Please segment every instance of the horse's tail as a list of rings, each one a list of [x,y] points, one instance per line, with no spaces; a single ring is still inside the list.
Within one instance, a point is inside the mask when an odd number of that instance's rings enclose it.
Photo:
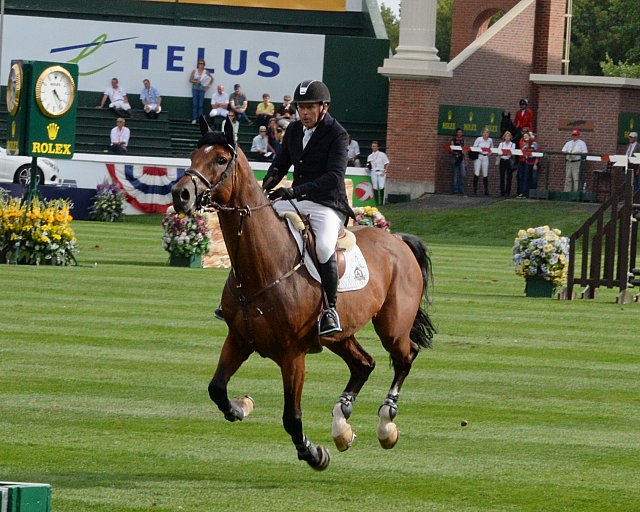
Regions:
[[[429,286],[433,279],[432,274],[432,265],[428,250],[420,238],[414,235],[402,233],[398,235],[409,247],[413,253],[421,269],[423,285],[423,297],[415,318],[410,334],[410,339],[420,347],[425,348],[431,348],[433,338],[437,330],[431,321],[426,310],[430,303]]]

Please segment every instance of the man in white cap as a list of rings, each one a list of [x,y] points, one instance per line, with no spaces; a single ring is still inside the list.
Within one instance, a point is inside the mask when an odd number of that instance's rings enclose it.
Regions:
[[[564,146],[562,150],[566,158],[566,169],[564,187],[564,192],[577,192],[579,188],[580,169],[581,165],[582,155],[588,153],[588,150],[585,142],[580,139],[580,130],[574,129],[571,134],[571,139]]]
[[[637,140],[638,135],[637,132],[630,132],[628,136],[629,138],[629,143],[625,153],[627,157],[632,157],[636,153],[640,153],[640,146]],[[630,164],[629,168],[634,171],[633,187],[633,191],[636,192],[640,187],[640,167],[635,164]]]

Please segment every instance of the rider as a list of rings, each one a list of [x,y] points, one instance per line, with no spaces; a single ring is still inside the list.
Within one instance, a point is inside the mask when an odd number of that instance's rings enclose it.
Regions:
[[[285,133],[281,150],[270,167],[262,183],[263,190],[268,191],[270,200],[283,199],[274,203],[274,209],[280,214],[286,211],[295,211],[294,204],[301,213],[309,215],[309,222],[316,236],[316,252],[319,263],[319,271],[326,300],[326,304],[318,324],[318,335],[323,336],[342,331],[339,318],[335,308],[337,299],[338,271],[335,253],[335,248],[340,228],[347,218],[355,216],[348,203],[344,183],[347,164],[348,135],[345,129],[327,113],[331,100],[329,89],[322,81],[307,80],[300,83],[295,90],[293,101],[298,111],[300,120],[290,123]],[[272,190],[288,172],[293,164],[293,181],[292,188],[283,187]]]

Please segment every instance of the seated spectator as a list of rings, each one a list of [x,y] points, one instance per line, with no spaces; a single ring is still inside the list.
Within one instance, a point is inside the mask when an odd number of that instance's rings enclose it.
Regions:
[[[256,121],[259,126],[268,126],[269,121],[275,114],[275,109],[274,105],[270,100],[270,95],[266,93],[262,95],[263,101],[257,105],[256,110]]]
[[[105,90],[100,103],[96,108],[103,108],[108,98],[109,101],[108,108],[120,117],[130,117],[130,113],[131,107],[126,93],[123,89],[119,87],[119,82],[117,78],[112,78],[111,83],[111,87]]]
[[[234,92],[230,96],[229,109],[235,112],[238,121],[242,120],[248,124],[253,124],[253,122],[247,117],[246,110],[248,106],[248,102],[246,97],[242,91],[240,84],[234,84]]]
[[[217,92],[212,95],[211,100],[211,110],[209,115],[212,119],[215,126],[221,124],[223,119],[226,118],[229,112],[228,108],[229,106],[229,95],[224,90],[224,84],[217,84]]]
[[[353,140],[350,133],[348,136],[349,141],[348,150],[348,166],[355,167],[361,167],[361,163],[359,159],[360,155],[360,150],[359,145],[357,141]]]
[[[250,155],[254,160],[263,161],[271,161],[273,158],[274,152],[272,147],[270,147],[268,139],[267,128],[262,125],[259,129],[259,134],[253,138]]]
[[[150,119],[157,119],[162,109],[161,106],[162,98],[155,86],[151,86],[149,79],[144,79],[143,82],[144,87],[140,94],[140,98],[146,117]]]
[[[236,117],[235,112],[229,111],[227,118],[223,120],[221,126],[220,130],[224,132],[225,126],[228,120],[231,123],[233,131],[234,136],[234,140],[237,144],[238,139],[239,123]]]
[[[129,128],[125,126],[125,119],[121,117],[116,120],[116,126],[111,130],[109,152],[120,155],[126,153],[128,150],[128,144],[130,136],[130,132]]]
[[[283,99],[283,104],[279,108],[277,112],[276,117],[279,126],[286,128],[290,122],[296,119],[297,115],[295,107],[291,102],[291,95],[285,95]]]

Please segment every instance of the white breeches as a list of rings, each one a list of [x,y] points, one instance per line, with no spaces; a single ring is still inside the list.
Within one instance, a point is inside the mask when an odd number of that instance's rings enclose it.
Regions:
[[[210,111],[209,115],[210,117],[214,117],[218,116],[227,117],[229,111],[227,109],[221,108],[214,108]]]
[[[162,107],[156,104],[151,103],[145,105],[144,110],[145,112],[149,112],[154,111],[152,112],[160,113],[162,109],[160,108]]]
[[[481,170],[483,178],[488,176],[489,159],[488,156],[479,155],[478,159],[474,160],[474,175],[479,176]]]
[[[386,175],[385,171],[381,170],[372,170],[370,175],[373,189],[378,190],[385,189]]]
[[[121,109],[122,110],[127,111],[131,109],[131,108],[130,104],[122,100],[117,100],[109,104],[109,108]]]
[[[316,251],[318,259],[320,263],[326,263],[334,253],[340,229],[343,224],[345,219],[345,215],[333,209],[308,200],[298,201],[294,199],[293,201],[301,213],[309,215],[309,221],[314,233],[316,237]],[[296,211],[291,203],[287,200],[281,200],[276,202],[273,206],[276,212],[281,216],[283,212],[292,211]]]

